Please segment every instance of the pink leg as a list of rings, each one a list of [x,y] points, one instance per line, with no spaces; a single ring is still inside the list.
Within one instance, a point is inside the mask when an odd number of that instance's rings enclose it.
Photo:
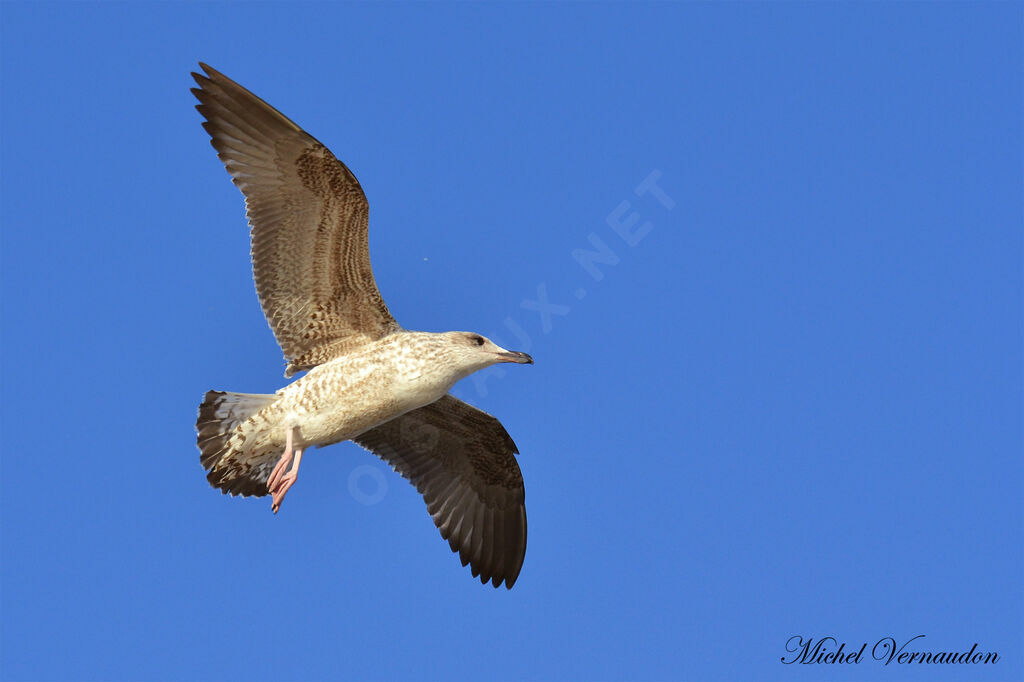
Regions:
[[[296,448],[294,452],[294,463],[287,473],[282,476],[275,489],[272,491],[273,497],[272,511],[276,514],[280,507],[284,498],[288,491],[296,481],[303,452],[301,448]]]
[[[286,446],[285,450],[272,471],[267,483],[268,490],[272,493],[278,485],[282,476],[292,460],[293,454],[293,428],[288,428],[286,436]]]
[[[293,428],[288,428],[285,451],[272,472],[268,482],[268,489],[272,495],[272,511],[276,514],[279,510],[285,496],[288,491],[296,481],[302,456],[302,448],[293,448]],[[294,454],[294,462],[285,474],[285,470],[292,461]]]

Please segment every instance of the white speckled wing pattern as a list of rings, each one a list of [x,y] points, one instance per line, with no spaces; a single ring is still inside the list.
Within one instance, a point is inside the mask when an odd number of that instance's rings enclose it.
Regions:
[[[238,84],[203,63],[206,75],[192,74],[200,87],[192,89],[213,145],[232,178],[244,194],[251,231],[251,252],[256,289],[264,312],[287,361],[286,376],[310,368],[400,328],[389,313],[374,280],[368,252],[368,203],[355,175],[324,146],[275,109]]]
[[[447,394],[436,402],[405,414],[354,438],[357,443],[378,455],[412,483],[423,496],[429,511],[442,536],[459,555],[463,565],[470,564],[474,576],[497,587],[504,581],[509,589],[515,583],[525,557],[527,530],[524,483],[515,456],[519,450],[497,418]]]

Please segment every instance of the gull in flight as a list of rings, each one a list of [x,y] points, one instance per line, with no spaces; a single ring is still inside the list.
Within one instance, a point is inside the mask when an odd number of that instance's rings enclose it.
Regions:
[[[263,100],[202,62],[204,74],[192,73],[198,87],[192,89],[213,147],[245,199],[250,231],[253,274],[260,305],[287,362],[285,377],[307,372],[272,395],[209,391],[200,406],[196,427],[200,459],[211,485],[230,495],[271,496],[275,514],[296,480],[305,449],[351,440],[382,458],[416,487],[442,537],[484,584],[514,586],[524,560],[527,534],[523,479],[515,457],[519,451],[499,420],[447,393],[458,380],[496,363],[533,364],[530,355],[502,348],[480,334],[465,332],[428,333],[405,330],[392,318],[375,284],[368,252],[368,202],[354,174],[323,145]]]

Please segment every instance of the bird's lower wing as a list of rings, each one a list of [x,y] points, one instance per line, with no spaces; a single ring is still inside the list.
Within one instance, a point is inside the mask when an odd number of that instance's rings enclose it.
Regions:
[[[436,402],[408,413],[364,433],[352,440],[382,458],[412,483],[423,496],[429,511],[442,536],[459,555],[463,565],[470,564],[474,576],[497,587],[503,582],[510,589],[518,577],[525,556],[527,533],[524,484],[515,456],[519,451],[501,423],[494,417],[447,394]]]

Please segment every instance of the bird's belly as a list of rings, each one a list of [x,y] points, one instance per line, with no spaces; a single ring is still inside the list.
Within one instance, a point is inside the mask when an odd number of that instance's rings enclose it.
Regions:
[[[374,406],[367,406],[357,410],[345,409],[334,411],[326,411],[305,415],[293,424],[299,428],[299,442],[306,445],[328,444],[350,439],[364,432],[428,403],[423,401],[390,400]]]
[[[332,443],[350,439],[372,428],[413,410],[433,402],[443,396],[447,387],[434,387],[427,382],[396,377],[385,380],[378,374],[363,381],[353,381],[351,376],[340,387],[324,386],[330,390],[318,391],[325,398],[313,402],[297,403],[285,412],[285,426],[298,428],[299,444],[305,446]]]

